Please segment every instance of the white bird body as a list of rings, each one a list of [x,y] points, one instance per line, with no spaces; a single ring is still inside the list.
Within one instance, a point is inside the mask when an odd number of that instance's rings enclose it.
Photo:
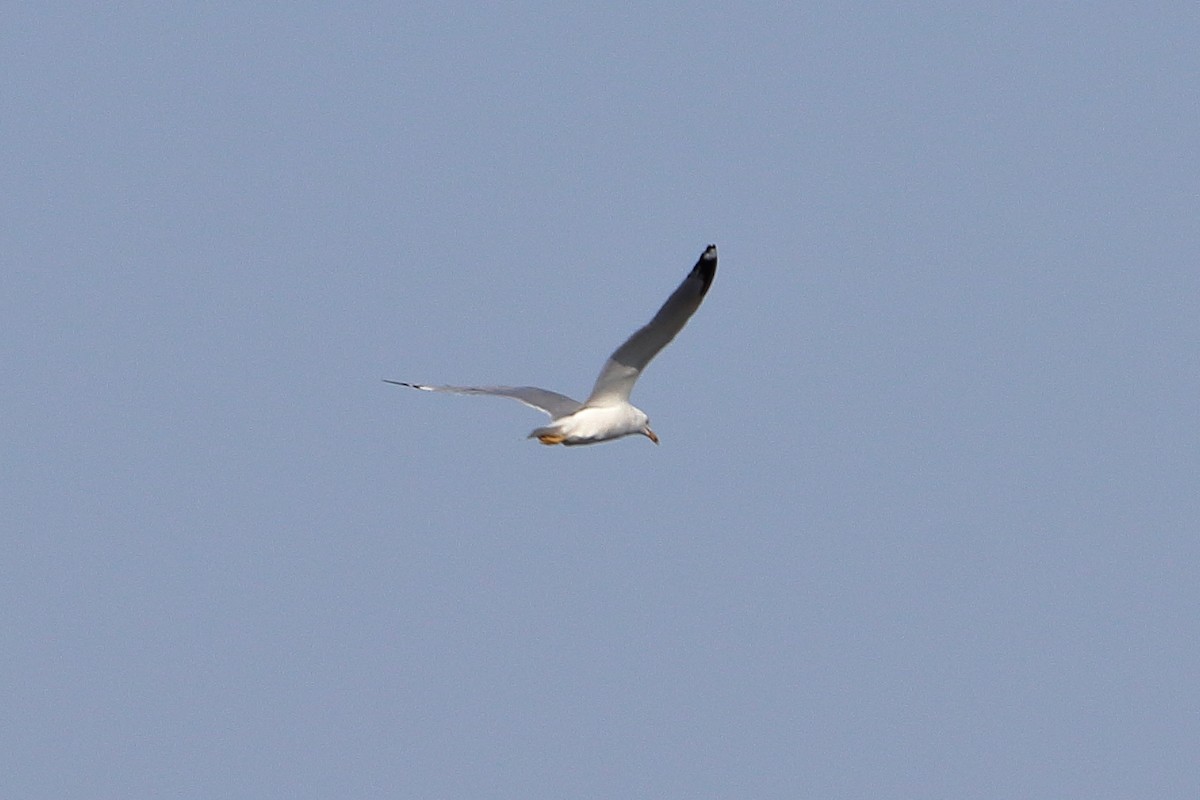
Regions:
[[[588,444],[614,439],[633,434],[645,435],[657,444],[658,438],[649,427],[648,415],[627,402],[608,405],[585,405],[575,412],[554,420],[551,425],[535,429],[528,438],[538,438],[542,443],[571,445]]]
[[[530,435],[545,444],[581,445],[602,442],[633,434],[642,434],[657,444],[659,439],[649,426],[648,415],[628,402],[633,386],[648,363],[672,340],[699,307],[715,275],[717,264],[716,245],[709,245],[689,274],[663,305],[652,320],[627,339],[606,361],[587,400],[581,403],[561,394],[536,387],[488,387],[434,386],[387,380],[386,382],[425,391],[510,397],[548,414],[552,424],[533,430]]]

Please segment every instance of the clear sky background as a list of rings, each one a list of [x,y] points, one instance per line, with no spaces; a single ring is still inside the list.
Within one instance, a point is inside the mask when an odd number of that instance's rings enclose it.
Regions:
[[[638,7],[419,3],[338,4],[8,4],[0,25],[0,350],[1,358],[0,795],[7,798],[1192,798],[1200,796],[1200,46],[1196,3],[644,4]],[[419,394],[380,382],[529,383],[583,396],[607,354],[655,311],[710,241],[719,244],[721,264],[707,302],[634,392],[661,438],[549,449],[523,437],[545,418],[509,400]]]

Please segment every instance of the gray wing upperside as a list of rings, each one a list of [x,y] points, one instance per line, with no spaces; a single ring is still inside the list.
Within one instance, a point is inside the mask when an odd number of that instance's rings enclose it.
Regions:
[[[555,392],[535,387],[510,387],[500,386],[478,387],[442,386],[424,385],[384,379],[384,382],[424,391],[471,395],[486,395],[513,398],[528,406],[548,414],[552,420],[568,415],[579,409],[583,405],[572,398]]]
[[[633,334],[610,356],[597,379],[587,403],[603,400],[628,401],[634,384],[647,364],[676,336],[699,307],[713,280],[717,266],[717,249],[715,245],[709,245],[688,275],[667,300],[651,321]]]

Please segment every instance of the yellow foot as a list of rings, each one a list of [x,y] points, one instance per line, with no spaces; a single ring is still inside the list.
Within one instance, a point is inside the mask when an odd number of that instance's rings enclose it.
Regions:
[[[547,445],[555,445],[563,443],[567,436],[560,434],[542,434],[537,437],[542,444]]]

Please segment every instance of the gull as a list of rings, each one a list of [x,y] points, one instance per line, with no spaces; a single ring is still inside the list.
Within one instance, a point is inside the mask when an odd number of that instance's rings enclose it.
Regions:
[[[388,383],[424,391],[513,398],[550,416],[551,424],[532,430],[528,438],[536,438],[544,445],[581,445],[598,443],[640,433],[658,445],[659,438],[650,427],[648,416],[629,402],[632,389],[646,366],[679,332],[699,307],[713,280],[717,266],[717,247],[709,244],[685,279],[670,296],[650,322],[630,336],[606,361],[588,398],[582,403],[557,392],[535,387],[486,386],[482,387],[425,385],[384,379]]]

